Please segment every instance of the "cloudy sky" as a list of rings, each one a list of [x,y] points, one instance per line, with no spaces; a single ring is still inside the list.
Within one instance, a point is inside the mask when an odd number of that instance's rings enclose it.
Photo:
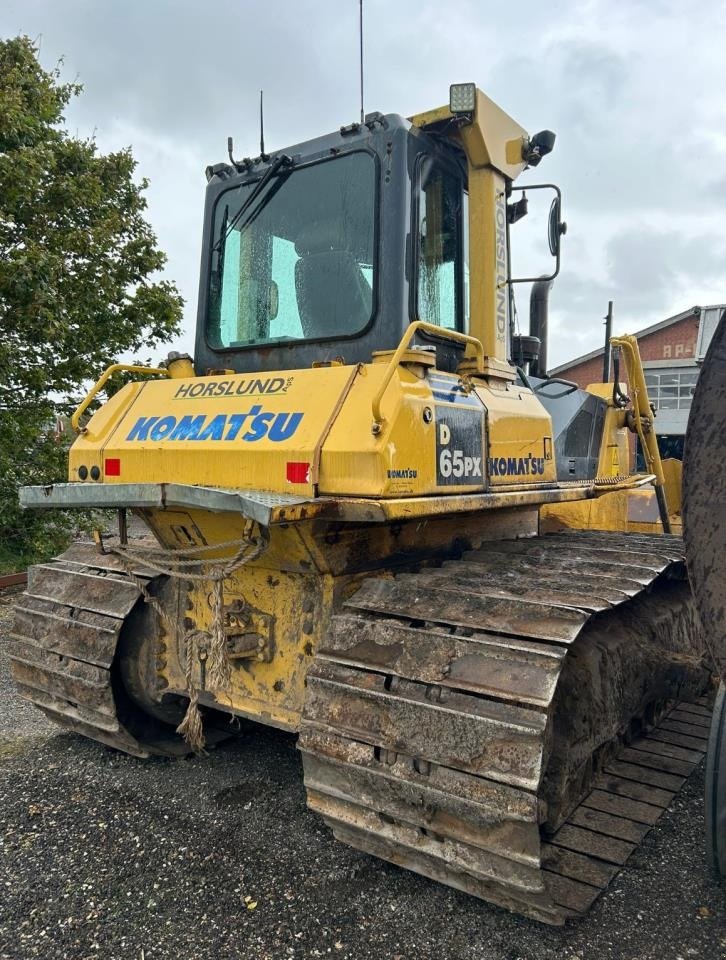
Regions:
[[[552,365],[601,345],[607,300],[615,300],[616,331],[635,330],[693,305],[726,302],[726,56],[726,4],[713,0],[522,0],[516,5],[464,0],[365,0],[366,108],[408,115],[447,102],[449,83],[473,80],[531,132],[547,127],[557,132],[556,151],[520,181],[554,180],[564,189],[567,226],[562,273],[552,292],[554,327],[550,355]],[[149,217],[169,258],[166,274],[177,283],[186,300],[184,348],[192,351],[206,164],[226,159],[226,136],[233,134],[238,156],[258,153],[257,102],[259,88],[265,88],[267,148],[278,149],[355,120],[358,111],[357,0],[215,0],[4,0],[0,5],[0,32],[4,37],[25,33],[38,40],[46,68],[63,56],[65,79],[80,79],[86,90],[67,113],[69,128],[82,136],[94,134],[101,151],[132,145],[141,175],[149,176]],[[546,258],[534,261],[536,217],[513,238],[515,270],[548,266]],[[519,316],[526,316],[526,290],[519,288]]]

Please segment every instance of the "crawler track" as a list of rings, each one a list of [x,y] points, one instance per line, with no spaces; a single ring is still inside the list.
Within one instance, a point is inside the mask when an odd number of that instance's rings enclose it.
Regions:
[[[129,617],[141,601],[140,591],[113,556],[101,555],[92,544],[75,544],[65,554],[49,563],[37,565],[30,570],[28,587],[15,606],[15,621],[10,651],[11,669],[19,693],[64,728],[141,758],[154,754],[173,755],[188,752],[181,738],[174,733],[174,728],[144,714],[133,704],[121,679],[119,665],[119,643]],[[133,573],[148,585],[155,574],[141,568]]]
[[[708,709],[698,698],[706,680],[682,560],[682,544],[678,538],[594,533],[566,534],[493,544],[431,570],[365,581],[335,619],[310,671],[300,740],[309,807],[323,815],[337,837],[355,847],[518,912],[555,925],[585,912],[653,825],[706,750]]]

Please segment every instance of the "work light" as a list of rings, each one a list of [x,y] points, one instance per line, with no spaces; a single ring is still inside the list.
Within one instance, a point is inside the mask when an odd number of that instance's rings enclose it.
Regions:
[[[452,114],[467,114],[475,112],[476,102],[476,87],[475,83],[461,83],[450,85],[450,110]]]

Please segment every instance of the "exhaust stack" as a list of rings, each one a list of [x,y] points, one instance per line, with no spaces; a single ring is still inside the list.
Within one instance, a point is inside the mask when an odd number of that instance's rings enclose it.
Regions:
[[[540,279],[533,283],[530,295],[530,321],[529,330],[530,336],[535,337],[540,341],[539,356],[534,360],[530,371],[533,376],[545,378],[547,374],[548,356],[548,304],[549,292],[553,283],[553,279]]]

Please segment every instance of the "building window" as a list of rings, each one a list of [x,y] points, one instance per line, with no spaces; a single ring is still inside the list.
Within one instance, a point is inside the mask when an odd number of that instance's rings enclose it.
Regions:
[[[689,410],[698,376],[698,371],[691,368],[681,369],[657,370],[645,370],[645,379],[649,397],[657,410]]]

